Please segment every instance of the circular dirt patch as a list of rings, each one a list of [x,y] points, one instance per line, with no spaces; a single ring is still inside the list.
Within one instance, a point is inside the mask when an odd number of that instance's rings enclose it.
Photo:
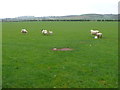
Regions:
[[[74,49],[68,48],[62,48],[58,49],[56,48],[51,49],[54,51],[69,51]]]

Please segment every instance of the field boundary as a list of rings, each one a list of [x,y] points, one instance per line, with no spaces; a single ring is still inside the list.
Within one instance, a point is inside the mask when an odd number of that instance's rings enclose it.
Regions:
[[[0,22],[0,90],[2,89],[2,22]]]

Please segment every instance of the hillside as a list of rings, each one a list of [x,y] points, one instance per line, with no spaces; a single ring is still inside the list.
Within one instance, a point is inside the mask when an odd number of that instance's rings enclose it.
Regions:
[[[1,20],[5,21],[16,21],[31,20],[39,20],[37,21],[46,20],[118,20],[118,15],[116,14],[83,14],[81,15],[75,15],[61,16],[52,16],[40,17],[28,16],[24,16],[13,18],[7,18]]]

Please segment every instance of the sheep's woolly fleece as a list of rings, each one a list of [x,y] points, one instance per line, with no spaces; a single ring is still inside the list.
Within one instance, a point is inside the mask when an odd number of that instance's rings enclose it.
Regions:
[[[54,51],[70,51],[74,49],[68,48],[62,48],[58,49],[56,48],[51,49]]]

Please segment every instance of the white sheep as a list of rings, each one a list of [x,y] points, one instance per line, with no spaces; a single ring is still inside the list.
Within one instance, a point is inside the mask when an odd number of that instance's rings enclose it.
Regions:
[[[95,34],[100,32],[98,30],[90,30],[91,35],[97,35]]]
[[[23,29],[22,28],[21,33],[27,33],[29,32],[25,29]]]
[[[41,30],[42,34],[47,35],[48,35],[48,30]]]
[[[53,33],[53,31],[48,31],[51,36]]]
[[[46,35],[50,35],[54,33],[53,32],[49,30],[41,30],[42,34]]]
[[[102,33],[96,33],[96,35],[98,38],[102,38]]]

